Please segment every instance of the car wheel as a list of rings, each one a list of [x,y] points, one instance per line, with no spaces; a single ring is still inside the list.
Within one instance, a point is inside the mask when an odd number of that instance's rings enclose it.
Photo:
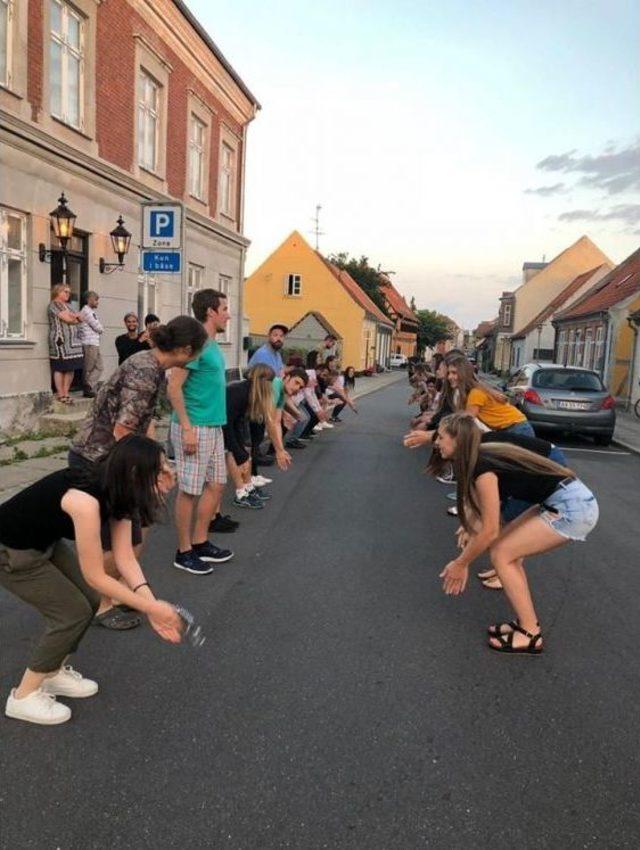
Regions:
[[[600,435],[595,435],[594,440],[596,445],[605,447],[610,445],[612,440],[613,436],[612,434],[598,434]]]

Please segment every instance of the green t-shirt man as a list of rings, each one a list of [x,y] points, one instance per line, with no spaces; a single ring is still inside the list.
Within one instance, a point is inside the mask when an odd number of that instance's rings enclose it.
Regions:
[[[197,359],[186,364],[189,374],[182,387],[185,406],[189,420],[193,426],[219,427],[226,424],[226,364],[220,347],[213,339],[209,339],[205,344],[200,355]],[[175,412],[172,417],[173,421],[179,421]]]
[[[279,377],[275,377],[272,383],[273,402],[276,409],[283,409],[285,405],[285,393],[283,379]]]

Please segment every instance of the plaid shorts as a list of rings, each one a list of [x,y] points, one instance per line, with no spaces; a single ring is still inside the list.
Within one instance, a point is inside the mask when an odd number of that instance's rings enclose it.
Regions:
[[[193,454],[185,454],[183,449],[182,436],[182,428],[180,424],[172,421],[170,431],[171,440],[174,447],[178,485],[180,491],[192,495],[202,495],[205,483],[225,484],[227,479],[226,472],[223,433],[221,427],[201,426],[194,426],[197,438],[197,451]]]

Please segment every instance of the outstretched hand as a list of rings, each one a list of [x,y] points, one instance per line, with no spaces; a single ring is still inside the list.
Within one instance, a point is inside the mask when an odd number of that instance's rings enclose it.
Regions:
[[[448,563],[440,574],[443,579],[443,591],[448,595],[458,595],[464,592],[468,580],[469,568],[460,564],[455,560]]]
[[[411,449],[414,449],[424,445],[427,445],[431,443],[431,435],[425,431],[414,430],[404,436],[403,441],[404,446]]]

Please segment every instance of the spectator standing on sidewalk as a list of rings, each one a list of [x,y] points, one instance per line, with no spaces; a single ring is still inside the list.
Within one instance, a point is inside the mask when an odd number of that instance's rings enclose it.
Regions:
[[[269,330],[267,342],[258,348],[251,357],[248,364],[249,368],[261,363],[270,367],[273,371],[276,377],[282,377],[284,373],[284,363],[280,352],[283,347],[285,338],[289,331],[288,327],[280,323],[271,326]]]
[[[118,365],[122,365],[125,360],[132,355],[141,352],[143,348],[139,341],[139,323],[137,315],[133,311],[124,315],[124,323],[127,330],[124,334],[118,336],[115,341],[115,345],[118,355]]]
[[[90,398],[95,397],[103,369],[103,364],[100,349],[100,338],[104,329],[96,313],[99,302],[99,295],[94,291],[87,291],[83,297],[84,305],[79,313],[82,323],[78,327],[78,337],[82,346],[84,358],[83,365],[83,396]]]
[[[66,284],[61,283],[53,286],[51,292],[51,299],[47,311],[49,326],[48,340],[49,346],[50,367],[58,400],[65,404],[74,404],[69,394],[75,371],[81,369],[83,364],[82,347],[77,336],[77,327],[82,321],[79,314],[70,308],[71,288]]]
[[[171,441],[174,447],[179,491],[176,499],[175,514],[178,536],[178,548],[173,562],[175,567],[195,575],[204,575],[212,572],[211,563],[223,563],[233,558],[233,552],[213,545],[208,537],[210,523],[218,515],[226,479],[223,427],[226,423],[226,368],[223,354],[214,337],[224,330],[230,317],[226,295],[209,287],[196,292],[192,301],[193,314],[202,326],[208,338],[199,357],[182,368],[173,369],[169,377],[168,396],[174,410],[171,423]]]
[[[145,329],[139,334],[138,339],[141,350],[149,350],[152,346],[151,331],[160,324],[160,320],[158,316],[152,313],[148,313],[144,319],[144,325]]]

